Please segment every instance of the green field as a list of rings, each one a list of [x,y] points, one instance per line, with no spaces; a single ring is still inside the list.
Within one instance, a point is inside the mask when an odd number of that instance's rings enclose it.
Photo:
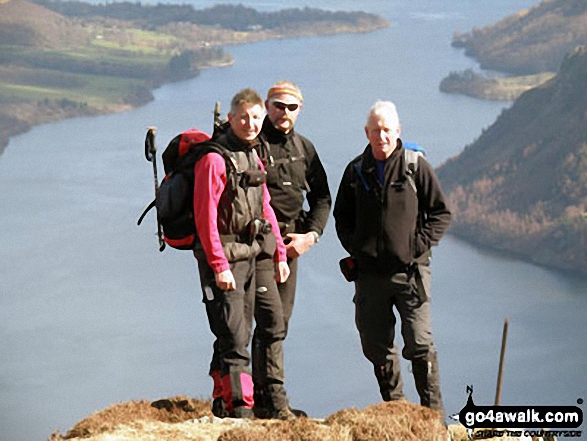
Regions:
[[[177,38],[170,35],[133,28],[124,30],[118,29],[110,29],[108,34],[101,29],[89,29],[96,37],[88,44],[70,49],[43,49],[28,47],[0,46],[0,103],[36,103],[61,102],[69,105],[73,102],[99,110],[103,110],[112,105],[118,105],[140,92],[147,90],[173,76],[173,72],[169,68],[171,57],[179,54]],[[10,108],[4,108],[3,113],[10,113]]]
[[[84,103],[89,106],[102,109],[112,104],[121,102],[121,98],[131,95],[141,88],[150,87],[150,82],[145,80],[112,76],[68,73],[64,74],[44,69],[40,70],[36,69],[25,70],[22,73],[29,73],[28,78],[32,80],[30,84],[24,84],[20,81],[5,81],[0,77],[0,100],[14,102],[23,101],[42,102],[46,100],[59,100],[64,99],[80,103]],[[46,84],[49,77],[58,77],[54,84]],[[40,77],[38,82],[34,81],[36,74]],[[63,84],[57,84],[60,80]]]

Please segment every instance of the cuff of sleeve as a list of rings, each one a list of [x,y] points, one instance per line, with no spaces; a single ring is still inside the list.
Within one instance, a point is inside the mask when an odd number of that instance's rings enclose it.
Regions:
[[[224,262],[219,262],[212,265],[210,265],[212,269],[215,274],[219,274],[225,271],[230,269],[230,264],[226,261]]]
[[[278,251],[276,251],[276,253],[274,255],[274,262],[276,263],[283,262],[287,262],[287,255],[285,254],[283,254]]]

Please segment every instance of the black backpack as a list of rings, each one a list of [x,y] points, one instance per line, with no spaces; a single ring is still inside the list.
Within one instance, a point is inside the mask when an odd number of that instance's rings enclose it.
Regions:
[[[233,164],[230,152],[220,145],[210,141],[210,136],[197,129],[189,129],[171,140],[162,155],[165,173],[164,179],[158,185],[155,171],[156,196],[139,218],[138,222],[139,226],[146,214],[155,206],[157,212],[158,230],[160,242],[160,252],[165,248],[165,244],[180,250],[193,250],[198,240],[195,223],[193,209],[194,169],[197,162],[205,155],[211,152],[216,152],[226,159],[227,167]],[[147,159],[154,162],[156,158],[147,155]]]

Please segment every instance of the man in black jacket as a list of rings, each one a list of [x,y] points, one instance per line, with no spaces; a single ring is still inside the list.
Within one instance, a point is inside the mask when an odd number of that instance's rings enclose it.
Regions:
[[[411,362],[416,386],[422,405],[438,410],[444,422],[444,412],[440,390],[437,355],[433,342],[430,319],[430,247],[437,244],[449,226],[451,215],[432,167],[421,157],[414,157],[413,152],[405,150],[400,139],[400,124],[395,105],[390,102],[378,101],[370,110],[365,130],[369,143],[365,151],[347,166],[338,191],[334,211],[337,234],[343,246],[350,254],[357,268],[356,289],[354,300],[356,311],[355,318],[364,354],[373,364],[382,397],[386,401],[403,399],[399,359],[394,343],[396,317],[393,311],[395,306],[401,320],[401,331],[405,345],[401,355]]]
[[[298,258],[318,242],[326,223],[331,208],[331,198],[325,171],[313,145],[308,139],[295,132],[294,126],[303,104],[302,93],[296,85],[288,81],[281,81],[272,86],[268,92],[266,102],[267,116],[264,121],[261,136],[265,140],[258,152],[267,170],[267,185],[271,198],[271,205],[275,212],[286,247],[290,274],[286,282],[278,284],[280,298],[278,303],[258,302],[255,306],[255,318],[258,324],[274,315],[271,311],[282,310],[286,334],[293,309],[296,286]],[[255,414],[261,418],[274,416],[275,410],[283,407],[287,400],[284,387],[283,354],[281,341],[270,341],[256,328],[253,340],[253,374],[255,398]],[[256,273],[258,290],[262,290],[271,283],[274,272],[271,256],[258,256]],[[303,211],[304,200],[308,201],[309,211]]]

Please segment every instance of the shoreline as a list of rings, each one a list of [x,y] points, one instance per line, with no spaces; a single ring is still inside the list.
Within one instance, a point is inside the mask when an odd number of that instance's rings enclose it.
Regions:
[[[12,138],[26,133],[40,125],[80,117],[106,115],[126,112],[138,108],[154,100],[153,91],[164,85],[196,78],[202,70],[230,67],[236,63],[229,53],[230,61],[221,60],[200,66],[188,74],[181,77],[158,81],[148,88],[141,90],[138,94],[119,97],[120,101],[109,106],[101,107],[76,107],[64,108],[51,103],[33,105],[29,103],[19,103],[15,105],[22,114],[26,115],[25,119],[13,118],[8,127],[3,127],[0,123],[0,157],[8,147]],[[373,32],[389,27],[388,23],[357,26],[348,26],[333,25],[322,28],[316,27],[305,29],[292,29],[291,33],[286,32],[272,33],[262,33],[244,36],[243,40],[220,44],[214,44],[213,47],[229,47],[257,43],[264,41],[333,36],[345,34],[357,34]]]
[[[154,84],[151,88],[143,90],[141,94],[131,96],[121,97],[121,102],[113,104],[109,106],[99,108],[93,107],[63,109],[51,104],[44,106],[32,106],[27,103],[21,105],[25,112],[29,111],[32,121],[24,121],[20,120],[21,124],[16,126],[12,131],[9,130],[0,134],[0,161],[1,156],[8,146],[12,138],[26,133],[38,126],[45,124],[52,123],[74,118],[117,114],[133,110],[143,106],[153,101],[154,99],[153,91],[167,84],[171,84],[175,82],[186,81],[198,77],[201,71],[214,68],[220,68],[231,67],[235,62],[233,58],[229,61],[222,61],[205,66],[201,66],[190,74],[183,77]]]
[[[477,99],[495,101],[514,101],[522,94],[529,90],[540,86],[544,84],[555,76],[556,72],[546,72],[530,75],[509,76],[499,77],[493,77],[483,74],[475,73],[472,69],[459,72],[452,72],[439,83],[439,90],[444,93],[469,96]]]
[[[452,228],[446,233],[454,238],[467,244],[478,250],[485,252],[483,253],[493,254],[498,257],[510,259],[531,265],[566,276],[583,280],[587,279],[587,270],[574,269],[553,264],[533,259],[527,254],[504,248],[501,248],[475,239],[471,236],[464,233],[456,232]]]

